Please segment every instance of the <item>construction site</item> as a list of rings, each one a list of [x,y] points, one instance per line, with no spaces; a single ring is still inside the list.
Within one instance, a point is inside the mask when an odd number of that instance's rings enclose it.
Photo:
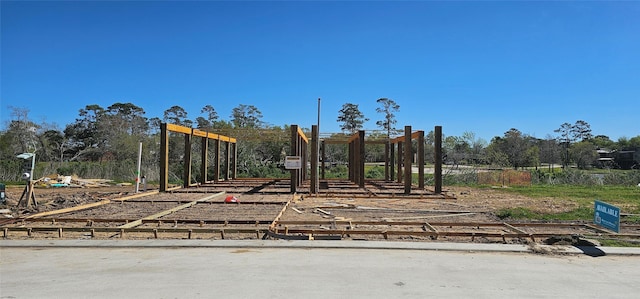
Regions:
[[[31,180],[20,197],[18,189],[7,192],[17,205],[29,208],[40,204],[41,208],[0,220],[3,239],[172,239],[363,240],[411,241],[416,242],[469,242],[527,244],[564,242],[570,244],[592,237],[623,239],[640,239],[640,226],[622,223],[618,234],[583,221],[567,221],[505,222],[495,215],[496,208],[532,205],[529,198],[490,191],[480,192],[463,187],[447,187],[442,185],[442,127],[435,126],[433,185],[425,185],[424,132],[405,126],[403,135],[387,139],[368,139],[364,130],[344,139],[320,138],[317,125],[312,126],[311,136],[306,136],[297,125],[290,125],[289,149],[284,166],[290,174],[289,178],[237,178],[237,138],[166,123],[161,125],[160,180],[156,188],[132,192],[126,187],[34,189]],[[348,148],[348,179],[326,179],[325,146],[339,144]],[[384,145],[384,179],[367,179],[365,175],[365,156],[368,143]],[[169,137],[184,140],[182,185],[169,183]],[[550,199],[539,201],[540,209],[562,210],[572,208]],[[201,162],[196,165],[191,162],[196,155]],[[418,184],[411,183],[416,171]]]

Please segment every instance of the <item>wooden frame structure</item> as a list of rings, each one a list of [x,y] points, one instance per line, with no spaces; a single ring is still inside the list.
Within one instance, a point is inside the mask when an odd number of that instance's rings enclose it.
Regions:
[[[418,188],[423,189],[424,187],[424,131],[411,132],[412,128],[411,126],[405,126],[405,133],[404,135],[391,140],[390,144],[392,144],[391,152],[393,153],[397,144],[397,182],[400,183],[404,182],[405,194],[411,194],[412,171],[411,169],[412,161],[412,140],[417,139],[417,156],[416,163],[418,166]]]
[[[308,178],[306,169],[307,169],[308,158],[307,157],[307,151],[309,140],[301,129],[298,125],[291,125],[290,129],[291,133],[290,156],[301,156],[301,169],[291,169],[291,192],[294,193],[297,191],[297,187],[301,186],[303,181],[304,181]]]
[[[220,176],[221,154],[221,143],[225,142],[226,159],[224,175],[224,180],[235,179],[237,172],[237,142],[235,138],[191,128],[167,123],[161,123],[160,171],[160,191],[165,192],[171,190],[168,186],[169,162],[169,132],[174,132],[184,134],[184,160],[183,187],[195,186],[199,183],[206,183],[214,181],[219,181]],[[191,166],[192,162],[191,151],[191,143],[194,136],[201,138],[201,155],[202,161],[200,169],[201,181],[191,185]],[[208,180],[207,176],[208,170],[208,160],[209,140],[215,140],[214,180]]]

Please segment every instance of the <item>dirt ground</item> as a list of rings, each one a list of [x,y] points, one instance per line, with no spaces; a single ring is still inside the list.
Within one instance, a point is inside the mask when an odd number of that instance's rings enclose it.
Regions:
[[[312,197],[304,202],[296,203],[302,208],[326,204],[328,202],[332,204],[348,204],[362,206],[371,206],[392,209],[421,210],[426,209],[447,210],[492,213],[503,208],[524,207],[539,212],[560,212],[569,211],[577,208],[577,204],[569,201],[552,198],[538,198],[534,199],[524,196],[504,192],[498,188],[492,189],[479,189],[467,187],[452,187],[446,186],[443,191],[456,198],[443,200],[437,199],[404,199],[400,197],[396,199],[381,199],[351,198],[347,196],[330,200],[320,197],[316,198]],[[55,210],[110,199],[120,198],[135,194],[135,186],[121,186],[78,188],[63,187],[59,188],[35,188],[34,190],[38,206],[27,209],[15,207],[25,187],[21,186],[7,186],[6,195],[6,204],[0,205],[0,209],[10,209],[13,217],[27,216],[34,213]]]
[[[142,229],[180,228],[194,231],[212,229],[206,232],[202,231],[193,236],[190,231],[187,238],[224,238],[214,230],[251,229],[253,233],[237,233],[226,238],[259,238],[256,230],[266,231],[272,222],[277,224],[276,233],[288,231],[295,235],[307,230],[319,231],[348,230],[371,231],[416,231],[416,223],[422,225],[426,222],[438,227],[438,232],[457,231],[467,231],[493,233],[509,232],[505,227],[493,226],[474,227],[479,223],[515,223],[508,219],[499,219],[495,213],[502,208],[524,207],[537,212],[553,212],[570,211],[578,206],[573,202],[551,198],[531,198],[506,192],[500,188],[444,187],[444,196],[425,190],[414,190],[410,196],[402,195],[402,186],[373,181],[364,188],[359,188],[351,183],[342,181],[328,182],[330,186],[314,196],[308,195],[308,187],[302,187],[296,195],[289,193],[288,181],[232,180],[164,193],[150,193],[141,197],[131,198],[135,193],[135,186],[36,188],[34,192],[39,206],[27,208],[16,206],[25,187],[9,186],[6,191],[7,203],[0,206],[0,210],[5,210],[0,216],[0,220],[12,218],[22,218],[39,213],[112,200],[106,204],[99,204],[94,207],[56,214],[51,217],[63,222],[47,220],[49,216],[42,217],[44,221],[30,220],[9,224],[15,229],[10,232],[8,238],[61,238],[62,234],[55,231],[24,232],[26,228],[86,227],[94,220],[101,222],[98,226],[115,228],[134,220],[145,218],[212,195],[225,190],[226,195],[209,202],[204,202],[155,218],[160,222],[150,222],[137,226]],[[402,234],[391,236],[359,234],[348,238],[363,240],[380,240],[429,241],[431,237]],[[185,238],[177,229],[171,234],[162,233],[155,236],[149,232],[127,233],[127,238]],[[88,238],[85,231],[80,233],[65,232],[64,238]],[[111,238],[117,235],[111,231],[106,233],[89,234],[90,238]],[[237,197],[243,204],[227,204],[222,200],[228,195]],[[437,240],[468,242],[468,237],[444,237]],[[471,242],[495,242],[495,239],[471,238]],[[527,241],[518,238],[505,242],[518,243]],[[532,227],[524,229],[535,234],[539,228]],[[556,233],[567,234],[566,229]]]

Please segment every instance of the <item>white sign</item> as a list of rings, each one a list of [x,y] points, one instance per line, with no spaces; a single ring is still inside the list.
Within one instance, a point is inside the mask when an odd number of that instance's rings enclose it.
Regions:
[[[302,160],[300,156],[286,156],[285,159],[285,169],[301,169],[302,164]]]

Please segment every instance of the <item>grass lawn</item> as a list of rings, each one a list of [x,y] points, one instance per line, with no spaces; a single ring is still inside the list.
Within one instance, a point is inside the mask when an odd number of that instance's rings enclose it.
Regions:
[[[565,185],[532,185],[534,186],[514,187],[503,189],[503,191],[515,193],[534,198],[551,197],[576,202],[579,207],[572,211],[556,214],[542,214],[533,212],[525,208],[504,209],[500,211],[499,217],[509,217],[519,219],[564,220],[590,220],[593,216],[593,206],[596,199],[602,201],[621,207],[623,214],[637,214],[623,217],[622,222],[640,223],[640,202],[640,187],[612,186],[587,186]]]

